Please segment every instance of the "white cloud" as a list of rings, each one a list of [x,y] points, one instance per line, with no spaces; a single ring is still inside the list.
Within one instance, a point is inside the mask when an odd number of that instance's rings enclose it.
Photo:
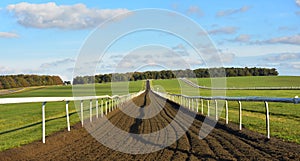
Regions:
[[[0,32],[0,38],[17,38],[20,36],[18,34],[10,32]]]
[[[222,62],[223,63],[232,63],[234,60],[236,56],[235,54],[227,51],[219,50],[220,54],[219,55]]]
[[[281,54],[277,54],[273,56],[271,56],[266,58],[267,61],[273,61],[271,62],[277,61],[275,62],[280,61],[278,62],[287,61],[296,60],[300,60],[300,53],[279,53]]]
[[[56,3],[52,2],[47,3],[43,4],[33,4],[25,2],[16,4],[8,5],[7,10],[14,14],[17,19],[18,23],[22,25],[27,27],[40,28],[49,28],[72,29],[82,29],[95,27],[106,20],[110,18],[119,14],[126,13],[129,11],[126,9],[95,9],[87,8],[84,4],[66,5],[57,5]]]
[[[188,14],[194,14],[201,17],[205,15],[204,14],[202,10],[197,6],[190,6],[187,11]]]
[[[296,69],[300,69],[300,62],[293,62],[290,64],[292,68]]]
[[[57,67],[61,65],[65,65],[70,63],[74,64],[75,62],[75,60],[70,58],[66,58],[66,59],[54,61],[55,62],[45,63],[41,64],[40,68],[44,69],[45,68],[50,68]]]
[[[209,34],[232,34],[237,33],[235,32],[239,29],[237,27],[233,27],[229,26],[230,27],[223,27],[216,29],[208,31]]]
[[[300,0],[296,0],[296,4],[300,7]]]
[[[8,74],[15,73],[15,70],[9,67],[5,66],[0,66],[0,73],[3,74]]]
[[[242,34],[238,36],[232,41],[241,42],[249,42],[251,38],[251,36],[247,34]]]
[[[181,44],[179,44],[174,47],[172,47],[172,50],[182,56],[189,56],[190,54],[189,53],[183,44],[179,43]]]
[[[75,64],[75,60],[71,58],[67,58],[65,59],[59,60],[55,60],[51,62],[44,63],[39,66],[39,68],[30,70],[26,70],[26,72],[31,71],[31,73],[43,74],[58,75],[64,80],[71,80],[73,75],[73,71]]]
[[[300,45],[300,34],[296,35],[288,36],[286,36],[274,38],[268,40],[262,41],[263,42],[262,43],[275,44],[279,43],[284,44]],[[261,43],[262,42],[258,42],[259,43]]]
[[[216,16],[219,17],[227,16],[232,15],[238,13],[242,13],[248,11],[250,8],[250,6],[243,6],[243,7],[236,9],[223,10],[218,12],[217,12]]]

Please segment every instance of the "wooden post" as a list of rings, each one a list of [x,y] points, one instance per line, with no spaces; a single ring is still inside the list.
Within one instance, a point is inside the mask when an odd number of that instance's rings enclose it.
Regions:
[[[228,101],[226,99],[225,104],[225,116],[226,124],[228,124]]]
[[[269,108],[268,103],[269,102],[265,101],[265,105],[266,115],[266,130],[267,138],[270,139],[270,129],[269,114]]]
[[[70,131],[70,127],[69,114],[69,108],[68,110],[69,101],[66,101],[66,115],[67,123],[67,127],[68,131]]]
[[[45,108],[46,102],[43,102],[42,107],[42,142],[45,143],[45,130],[46,132],[45,125]]]
[[[242,106],[241,101],[238,101],[239,107],[239,130],[242,130]]]

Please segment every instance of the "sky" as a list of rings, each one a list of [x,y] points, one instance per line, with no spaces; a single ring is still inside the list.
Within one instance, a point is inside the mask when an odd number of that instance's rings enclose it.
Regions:
[[[67,0],[53,1],[31,0],[33,1],[0,0],[0,75],[15,74],[38,74],[59,75],[65,80],[71,80],[75,66],[82,51],[89,39],[97,30],[108,31],[107,37],[99,37],[94,45],[98,45],[103,41],[108,41],[109,33],[113,34],[119,30],[110,25],[99,27],[108,20],[116,16],[145,9],[162,9],[167,12],[175,13],[199,25],[218,52],[221,62],[217,65],[225,67],[259,67],[276,68],[280,75],[291,75],[300,76],[300,0],[276,0],[254,1],[246,0],[240,1],[236,0],[224,1],[213,0],[209,1],[200,0],[175,1],[177,0],[127,1],[108,0],[88,1]],[[128,65],[130,70],[152,70],[161,69],[178,68],[196,68],[207,67],[202,57],[197,56],[191,44],[175,35],[165,31],[151,30],[144,30],[129,33],[118,38],[108,46],[105,55],[100,59],[96,59],[97,67],[94,73],[106,73],[123,71]],[[127,18],[135,16],[128,14],[115,21],[123,29],[131,25]],[[146,24],[154,18],[160,25],[167,24],[160,15],[153,17],[147,17],[135,23],[141,23]],[[181,21],[174,24],[174,28],[189,30],[187,24]],[[175,60],[179,56],[186,64],[178,64],[179,59]],[[174,61],[173,65],[167,66],[167,61]],[[133,64],[140,61],[139,66]],[[126,19],[127,23],[121,21]],[[173,51],[174,55],[170,55]]]

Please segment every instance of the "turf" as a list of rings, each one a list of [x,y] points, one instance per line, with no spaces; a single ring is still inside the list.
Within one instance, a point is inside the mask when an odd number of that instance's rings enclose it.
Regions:
[[[296,129],[300,129],[300,104],[284,103],[274,103],[269,103],[270,113],[270,119],[271,137],[277,137],[300,144],[300,131]],[[276,77],[233,77],[227,78],[227,87],[253,87],[258,86],[263,87],[272,86],[281,87],[300,86],[300,77],[282,76]],[[264,102],[242,102],[243,126],[249,129],[265,134],[265,109]],[[176,79],[172,79],[170,80],[154,80],[152,83],[154,87],[160,87],[161,91],[166,91],[170,93],[179,93],[187,95],[188,92],[181,92],[184,91],[190,91],[189,95],[216,96],[211,93],[216,91],[208,90],[196,90]],[[254,96],[277,97],[281,97],[292,98],[300,94],[300,90],[228,90],[221,93],[227,96]],[[229,102],[229,120],[238,124],[238,102]],[[192,79],[193,82],[198,82],[198,85],[210,86],[210,80],[206,78],[199,79]],[[214,102],[210,102],[210,112],[213,117],[214,114]],[[221,115],[221,118],[225,118],[225,108],[219,106]],[[204,114],[207,115],[207,101],[204,102]],[[222,101],[217,104],[222,104]]]
[[[227,84],[226,87],[274,87],[300,87],[300,77],[298,76],[249,76],[246,77],[229,77],[225,79]],[[199,85],[209,87],[211,87],[212,81],[210,78],[200,78],[202,79],[197,79],[198,84]],[[224,79],[222,78],[214,78],[216,80]],[[196,79],[190,79],[195,81]]]
[[[14,104],[0,105],[0,151],[11,148],[20,146],[37,140],[41,140],[42,135],[41,124],[42,119],[41,116],[41,111],[42,103],[28,103],[24,104]],[[65,114],[65,102],[50,102],[46,104],[46,135],[48,135],[65,128],[67,126]],[[15,94],[2,95],[0,98],[23,97],[72,97],[72,86],[50,86],[52,87],[31,88],[22,92],[14,93]],[[114,87],[122,87],[126,86],[129,92],[138,92],[144,88],[144,81],[135,81],[130,83],[126,82],[118,82],[114,83]],[[118,89],[112,88],[118,92],[112,92],[111,83],[106,83],[104,84],[96,84],[95,87],[97,95],[111,95],[112,93],[116,94],[124,94],[128,91],[118,91]],[[74,102],[70,102],[69,107],[70,118],[71,126],[80,121],[79,116],[76,111],[75,107]],[[84,117],[87,118],[89,117],[89,101],[84,101]],[[82,88],[83,93],[89,87],[93,87],[93,85],[80,85],[76,87]],[[95,116],[95,101],[93,101],[93,113]]]

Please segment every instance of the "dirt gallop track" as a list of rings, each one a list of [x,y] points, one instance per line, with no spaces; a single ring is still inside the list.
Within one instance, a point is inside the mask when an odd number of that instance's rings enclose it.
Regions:
[[[218,123],[214,129],[206,138],[201,140],[198,135],[200,128],[205,117],[197,115],[192,125],[184,135],[177,141],[171,145],[161,150],[152,153],[135,155],[133,154],[127,154],[113,150],[101,144],[95,139],[79,124],[72,127],[70,132],[64,130],[46,138],[46,144],[43,144],[39,141],[33,143],[22,147],[9,150],[0,153],[0,160],[260,160],[264,159],[271,160],[300,160],[300,145],[292,143],[287,143],[275,138],[271,138],[271,140],[266,140],[263,135],[244,129],[238,132],[236,124],[223,125],[222,121]],[[168,125],[172,121],[179,109],[178,105],[157,96],[148,89],[146,92],[125,105],[123,110],[128,110],[135,105],[150,111],[160,110],[156,116],[148,119],[139,119],[131,117],[127,115],[119,109],[112,112],[107,116],[110,122],[121,129],[130,133],[143,134],[151,133],[159,130]],[[101,127],[105,127],[107,123],[100,118],[93,124],[97,124]],[[125,141],[123,145],[136,144],[138,140],[130,139]],[[103,134],[103,137],[113,138],[117,138],[118,134]],[[166,139],[168,135],[160,137]],[[143,116],[146,116],[146,112]]]

